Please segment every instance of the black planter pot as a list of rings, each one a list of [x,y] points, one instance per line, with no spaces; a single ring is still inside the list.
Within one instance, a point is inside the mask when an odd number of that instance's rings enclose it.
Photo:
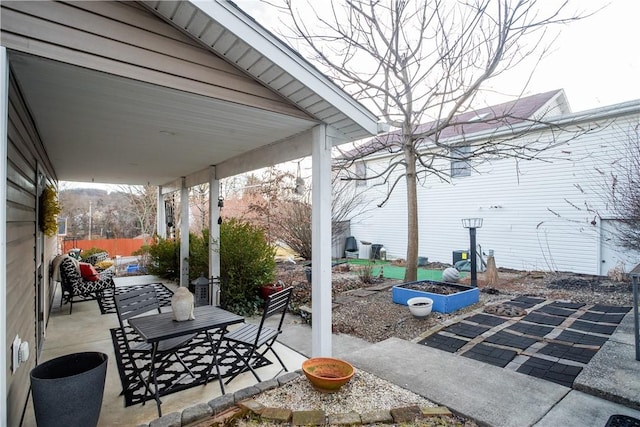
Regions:
[[[108,358],[106,354],[97,352],[83,352],[70,354],[47,361],[39,365],[32,370],[30,375],[35,416],[38,427],[69,426],[85,427],[97,425],[103,397]]]

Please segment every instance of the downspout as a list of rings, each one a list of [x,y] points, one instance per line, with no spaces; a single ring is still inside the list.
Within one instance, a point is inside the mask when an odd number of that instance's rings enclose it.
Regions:
[[[332,323],[331,278],[331,154],[332,145],[328,139],[326,125],[322,124],[313,128],[312,133],[312,279],[312,353],[313,357],[332,356],[332,334],[331,327]]]
[[[6,267],[7,263],[6,252],[6,236],[7,164],[8,88],[9,74],[7,52],[5,47],[0,46],[0,100],[2,108],[0,110],[3,112],[0,117],[0,226],[0,342],[7,343],[7,309],[6,304],[7,298]],[[0,375],[0,397],[0,425],[6,426],[8,421],[7,406],[7,375]],[[8,373],[7,350],[0,352],[0,365]]]

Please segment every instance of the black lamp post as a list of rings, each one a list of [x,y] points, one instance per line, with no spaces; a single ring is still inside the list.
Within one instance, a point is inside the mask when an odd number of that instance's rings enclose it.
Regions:
[[[477,287],[477,264],[476,241],[476,229],[482,227],[483,222],[483,218],[467,218],[462,220],[463,227],[469,229],[470,236],[470,240],[471,274],[471,287]]]

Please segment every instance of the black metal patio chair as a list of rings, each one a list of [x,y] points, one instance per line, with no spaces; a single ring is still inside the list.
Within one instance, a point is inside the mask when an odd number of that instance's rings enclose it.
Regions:
[[[225,333],[221,338],[216,347],[216,358],[220,347],[224,343],[232,350],[244,366],[241,370],[237,372],[228,379],[224,384],[229,384],[235,377],[244,372],[250,370],[258,382],[262,381],[252,365],[253,361],[258,360],[265,355],[268,351],[272,352],[284,370],[288,371],[284,363],[274,349],[273,346],[277,338],[282,331],[282,326],[289,304],[292,294],[293,287],[289,287],[267,297],[261,319],[259,324],[246,323],[238,329]],[[265,325],[266,319],[276,315],[280,316],[277,328],[273,328]],[[239,349],[245,349],[244,355],[239,350]]]
[[[62,291],[60,306],[64,303],[69,303],[70,307],[69,314],[72,314],[73,303],[78,302],[102,298],[104,290],[116,288],[113,278],[114,271],[112,269],[99,273],[98,277],[94,278],[96,280],[87,280],[81,276],[77,263],[70,257],[66,256],[60,262],[60,275]]]
[[[151,286],[146,286],[141,288],[128,291],[114,296],[116,311],[121,331],[124,337],[125,346],[131,360],[135,374],[145,386],[147,393],[154,394],[150,389],[149,382],[152,372],[161,372],[163,367],[170,363],[171,356],[175,356],[176,360],[180,363],[191,377],[195,378],[194,374],[184,362],[177,352],[191,341],[197,334],[191,334],[161,341],[157,344],[155,361],[153,357],[153,344],[140,340],[130,339],[128,334],[132,333],[126,329],[128,319],[135,317],[152,314],[151,312],[162,313],[155,288]],[[146,355],[153,363],[159,363],[158,368],[150,367],[149,379],[145,381],[141,370],[136,363],[135,353]],[[130,381],[129,389],[137,385],[137,381]],[[157,388],[154,375],[153,381]],[[127,390],[123,390],[122,394]]]

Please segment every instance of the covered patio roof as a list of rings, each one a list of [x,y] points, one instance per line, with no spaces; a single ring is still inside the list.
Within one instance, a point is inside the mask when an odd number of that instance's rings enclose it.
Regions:
[[[186,85],[160,84],[141,78],[123,68],[121,73],[104,71],[81,61],[68,63],[58,60],[55,52],[38,50],[37,46],[8,51],[11,67],[37,124],[39,133],[58,180],[123,184],[143,184],[174,186],[185,176],[190,186],[207,181],[203,172],[215,164],[216,179],[311,155],[311,129],[321,123],[328,124],[327,134],[335,144],[369,136],[377,131],[377,118],[346,94],[300,56],[232,3],[217,0],[204,3],[152,1],[137,4],[170,23],[215,55],[224,59],[252,80],[256,80],[279,99],[275,102],[268,100],[269,108],[238,102],[238,98],[205,96],[195,83],[193,92]],[[12,27],[3,25],[3,33]],[[170,70],[179,75],[182,70]]]

